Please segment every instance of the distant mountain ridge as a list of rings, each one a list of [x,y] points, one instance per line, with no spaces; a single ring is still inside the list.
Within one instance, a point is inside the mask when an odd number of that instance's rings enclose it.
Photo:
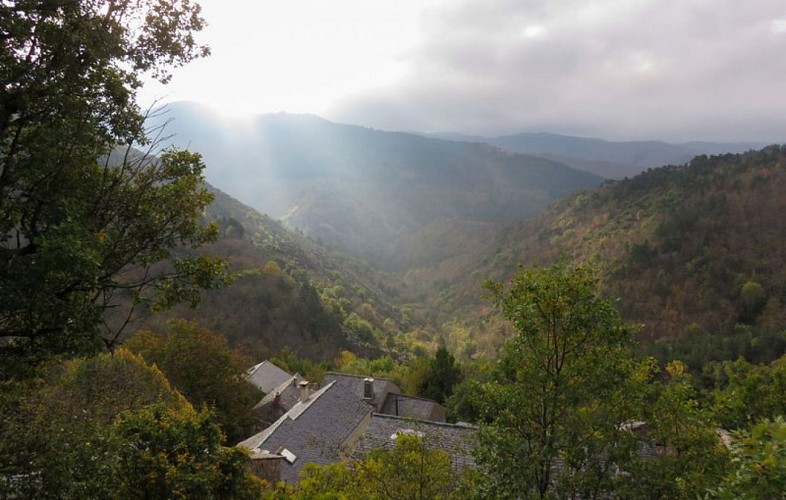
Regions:
[[[506,152],[489,145],[454,142],[398,132],[386,132],[350,125],[336,124],[314,116],[281,114],[257,116],[238,127],[194,103],[176,103],[168,106],[167,118],[171,119],[167,131],[173,144],[203,153],[208,181],[258,210],[282,219],[287,225],[340,250],[366,257],[382,266],[391,261],[395,245],[402,239],[436,225],[466,221],[475,223],[508,224],[533,216],[553,200],[574,191],[599,185],[602,178],[551,160]]]
[[[429,136],[458,141],[484,143],[490,144],[512,152],[539,156],[561,162],[567,165],[594,173],[606,178],[617,179],[634,176],[648,168],[653,168],[665,165],[681,165],[702,154],[714,155],[728,153],[739,153],[764,147],[766,143],[741,142],[737,143],[723,143],[696,141],[676,144],[653,140],[645,141],[611,141],[595,138],[579,137],[548,133],[523,133],[492,137],[474,136],[452,133],[429,134]]]

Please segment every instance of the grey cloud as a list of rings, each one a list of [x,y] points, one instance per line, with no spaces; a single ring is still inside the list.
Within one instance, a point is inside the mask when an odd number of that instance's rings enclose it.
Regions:
[[[786,5],[781,1],[738,2],[694,0],[672,1],[507,1],[471,0],[430,11],[421,21],[424,43],[411,55],[408,75],[394,86],[346,99],[330,109],[330,118],[388,129],[453,130],[471,133],[499,133],[527,130],[542,130],[626,139],[640,138],[786,141],[786,30],[778,21],[786,19]]]

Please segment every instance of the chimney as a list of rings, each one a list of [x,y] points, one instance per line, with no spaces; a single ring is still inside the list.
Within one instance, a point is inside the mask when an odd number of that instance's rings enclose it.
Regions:
[[[273,404],[277,406],[281,405],[280,404],[281,396],[279,392],[276,392],[274,396]]]
[[[302,380],[304,381],[299,382],[300,392],[300,401],[304,402],[308,400],[309,396],[309,390],[308,386],[309,382],[306,380]]]
[[[364,379],[364,387],[363,398],[373,401],[374,397],[374,389],[373,387],[374,379],[369,377]]]

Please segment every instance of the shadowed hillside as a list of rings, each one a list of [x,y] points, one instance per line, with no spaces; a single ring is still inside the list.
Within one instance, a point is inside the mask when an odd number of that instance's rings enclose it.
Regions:
[[[786,347],[786,229],[782,214],[786,212],[786,148],[774,146],[753,153],[695,157],[688,165],[656,168],[628,180],[607,182],[599,189],[570,196],[556,203],[540,216],[509,230],[485,257],[480,257],[472,273],[451,276],[439,290],[431,290],[433,310],[462,311],[465,319],[488,309],[478,298],[467,300],[468,291],[478,290],[483,277],[505,279],[515,272],[517,263],[549,263],[562,257],[595,262],[603,269],[606,293],[616,299],[626,319],[643,325],[638,337],[654,351],[700,362],[744,355],[750,359],[770,359]]]

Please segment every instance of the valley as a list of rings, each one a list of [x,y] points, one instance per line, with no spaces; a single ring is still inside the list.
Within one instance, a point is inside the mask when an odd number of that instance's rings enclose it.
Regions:
[[[602,273],[606,296],[616,299],[626,320],[641,325],[638,336],[642,349],[665,360],[678,351],[698,368],[710,360],[733,359],[764,339],[773,346],[756,356],[766,361],[782,354],[784,264],[778,256],[783,229],[765,215],[781,210],[777,187],[782,185],[779,148],[733,155],[755,144],[692,143],[676,145],[652,141],[621,143],[543,134],[523,134],[470,143],[484,138],[444,134],[437,139],[336,124],[311,116],[277,115],[258,117],[232,140],[217,117],[192,104],[172,105],[167,115],[174,145],[188,144],[205,155],[208,179],[231,190],[236,197],[253,201],[254,209],[219,191],[210,213],[224,228],[222,240],[209,250],[228,257],[241,276],[227,290],[210,293],[196,312],[178,308],[172,315],[203,318],[213,328],[268,355],[286,346],[305,356],[330,359],[342,348],[353,348],[368,354],[405,353],[446,344],[461,358],[494,357],[507,331],[495,317],[480,285],[488,278],[505,280],[516,272],[517,264],[550,264],[562,259],[593,263]],[[287,279],[294,295],[281,295],[272,302],[303,304],[303,295],[317,292],[316,315],[324,320],[318,328],[269,317],[271,283]],[[764,288],[766,298],[754,317],[745,317],[739,291],[750,281]],[[606,180],[578,169],[578,165],[626,165],[624,180]],[[708,346],[703,353],[684,351],[699,339]],[[233,309],[244,310],[242,325],[235,323]],[[555,157],[572,158],[573,168],[554,161]],[[302,318],[303,311],[296,308],[288,314]],[[674,161],[671,165],[655,166],[666,158]],[[281,277],[263,276],[275,268]],[[278,215],[278,222],[257,210]],[[229,234],[238,223],[242,234]]]
[[[779,2],[525,2],[273,2],[64,0],[55,2],[0,1],[0,498],[443,499],[573,498],[736,499],[782,498],[786,485],[786,165],[783,46],[786,22]]]

